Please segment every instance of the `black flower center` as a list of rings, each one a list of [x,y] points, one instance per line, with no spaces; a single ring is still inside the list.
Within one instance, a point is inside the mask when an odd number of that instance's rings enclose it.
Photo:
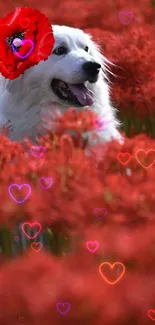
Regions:
[[[21,41],[25,40],[24,39],[24,33],[20,32],[16,33],[12,36],[7,38],[7,42],[10,48],[11,46],[12,50],[16,50],[18,52],[21,46]]]

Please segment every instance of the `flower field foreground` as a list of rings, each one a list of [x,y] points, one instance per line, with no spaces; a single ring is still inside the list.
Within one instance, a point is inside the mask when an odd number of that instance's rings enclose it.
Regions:
[[[54,134],[50,133],[41,139],[40,145],[47,149],[41,158],[32,157],[31,152],[32,144],[26,141],[24,147],[16,143],[11,143],[5,135],[1,135],[0,150],[1,171],[0,176],[0,217],[1,239],[5,229],[10,229],[12,236],[9,240],[5,237],[2,244],[3,251],[0,269],[0,299],[3,312],[0,316],[0,325],[14,325],[23,323],[36,325],[47,324],[77,324],[82,323],[91,325],[110,324],[149,324],[151,320],[148,316],[149,310],[154,309],[155,295],[154,267],[155,263],[154,245],[155,241],[155,222],[154,218],[155,208],[155,175],[154,168],[155,154],[153,150],[148,153],[144,152],[153,149],[154,141],[145,135],[136,136],[132,139],[127,139],[122,146],[114,141],[106,145],[100,144],[87,151],[86,146],[81,137],[81,133],[84,129],[91,130],[93,126],[94,116],[91,112],[73,113],[69,111],[61,121],[59,131]],[[18,253],[14,258],[8,259],[7,255],[15,238],[12,233],[18,223],[28,222],[32,223],[36,221],[42,225],[41,233],[47,228],[55,234],[63,233],[70,239],[77,240],[71,253],[64,252],[63,247],[58,241],[51,245],[48,250],[44,246],[37,252],[30,247],[22,254]],[[11,183],[22,184],[29,184],[32,190],[31,195],[24,203],[18,204],[9,196],[8,187]],[[111,273],[107,269],[104,277],[103,263],[113,264],[117,262],[118,269],[114,278],[121,277],[115,282]],[[39,186],[40,177],[50,177],[54,180],[52,186],[46,190]],[[67,302],[71,308],[65,315],[59,312],[56,306],[60,302]],[[69,128],[74,130],[74,140],[63,132]],[[54,245],[62,246],[58,253],[50,254],[55,251]],[[93,252],[95,243],[98,242],[97,250]],[[19,193],[14,192],[15,196],[19,198]],[[122,275],[122,264],[124,269],[124,274]],[[103,214],[100,209],[105,209]]]

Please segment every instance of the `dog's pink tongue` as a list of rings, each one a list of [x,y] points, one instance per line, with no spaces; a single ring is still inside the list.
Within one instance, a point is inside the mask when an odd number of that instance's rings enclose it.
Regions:
[[[71,91],[77,98],[80,103],[84,106],[91,106],[94,102],[94,96],[93,92],[88,89],[83,85],[74,85],[68,84],[69,87]]]

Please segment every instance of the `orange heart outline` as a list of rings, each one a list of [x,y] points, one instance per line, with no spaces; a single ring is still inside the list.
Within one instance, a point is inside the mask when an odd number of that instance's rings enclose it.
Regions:
[[[41,242],[32,242],[31,244],[31,248],[34,252],[38,253],[42,248],[43,246]],[[34,247],[34,246],[38,246],[39,244],[39,248]]]
[[[145,152],[146,156],[150,151],[154,151],[155,153],[155,149],[150,149],[146,151],[144,149],[140,149],[136,151],[135,156],[135,157],[140,165],[145,168],[146,168],[146,169],[151,167],[155,162],[155,158],[154,161],[148,166],[147,167],[142,164],[139,160],[137,156],[138,152],[141,152],[139,151],[144,152]]]
[[[112,264],[108,262],[104,262],[100,264],[99,268],[99,272],[100,274],[103,278],[108,284],[113,285],[117,283],[123,276],[125,272],[126,269],[125,268],[124,264],[120,262],[116,262]],[[103,274],[101,270],[102,266],[104,265],[108,265],[113,269],[116,264],[119,265],[121,265],[123,268],[121,275],[116,279],[118,280],[112,281],[114,282],[109,281]]]
[[[126,152],[121,152],[117,154],[117,160],[123,165],[125,165],[131,160],[132,156],[130,153]],[[128,155],[128,158],[126,162],[121,161],[121,157],[120,159],[121,154],[123,156]]]

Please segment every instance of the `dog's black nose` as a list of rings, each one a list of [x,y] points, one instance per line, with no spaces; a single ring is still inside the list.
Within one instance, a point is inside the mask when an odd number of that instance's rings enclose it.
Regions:
[[[83,68],[85,73],[87,77],[90,82],[95,82],[97,79],[98,74],[101,67],[101,65],[95,62],[90,62],[92,61],[88,62],[87,62],[83,64]]]

